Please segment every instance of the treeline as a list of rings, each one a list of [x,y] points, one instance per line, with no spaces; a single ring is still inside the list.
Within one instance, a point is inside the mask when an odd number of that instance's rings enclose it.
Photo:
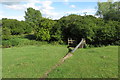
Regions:
[[[67,43],[67,39],[70,38],[72,38],[79,42],[82,39],[80,38],[84,38],[87,40],[87,44],[96,46],[107,45],[120,45],[120,19],[117,18],[113,19],[113,18],[111,19],[97,18],[91,15],[80,16],[80,15],[73,14],[66,16],[64,16],[58,20],[54,20],[42,17],[42,16],[41,12],[32,8],[28,8],[26,12],[25,13],[25,21],[20,21],[13,19],[8,19],[4,18],[2,19],[3,37],[2,39],[4,40],[8,40],[14,35],[29,34],[33,34],[33,39],[39,41],[56,42],[60,43],[58,44],[63,44]],[[119,15],[116,17],[120,17]]]
[[[115,45],[119,43],[120,37],[119,32],[120,34],[120,22],[116,21],[107,21],[100,18],[97,18],[90,15],[85,16],[75,15],[70,15],[65,17],[64,17],[59,20],[58,23],[60,26],[62,30],[63,39],[66,40],[67,40],[68,37],[70,37],[77,40],[78,42],[81,38],[85,38],[86,39],[88,44],[91,44],[96,46],[98,45],[102,45],[115,44]]]

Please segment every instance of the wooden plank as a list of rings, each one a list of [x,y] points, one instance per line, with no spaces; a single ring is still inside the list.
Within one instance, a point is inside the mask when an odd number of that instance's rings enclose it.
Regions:
[[[74,40],[67,40],[70,41],[76,41]]]
[[[85,40],[83,38],[80,43],[70,52],[73,53],[77,50],[79,46],[85,42]]]

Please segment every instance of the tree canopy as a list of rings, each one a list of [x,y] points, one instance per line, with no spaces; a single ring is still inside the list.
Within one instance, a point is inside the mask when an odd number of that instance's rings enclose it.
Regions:
[[[116,2],[113,2],[108,0],[108,2],[98,2],[98,11],[97,9],[96,15],[100,15],[99,16],[104,18],[106,20],[111,20],[120,21],[120,1]]]
[[[120,11],[115,6],[119,4],[115,2],[113,3],[109,2],[103,3],[105,2],[101,3],[99,1],[98,5],[98,9],[97,14],[103,16],[103,18],[97,18],[91,15],[85,15],[83,16],[75,14],[69,14],[71,15],[61,17],[59,20],[54,20],[47,18],[42,17],[41,12],[32,8],[28,8],[26,12],[25,13],[25,21],[19,21],[15,19],[11,19],[3,18],[2,21],[3,35],[3,39],[6,40],[10,38],[10,36],[14,35],[29,34],[31,33],[32,34],[36,37],[34,37],[35,40],[51,42],[54,41],[56,41],[60,43],[67,43],[67,39],[69,38],[73,38],[74,39],[78,42],[83,38],[85,38],[88,44],[96,46],[101,45],[110,45],[108,44],[120,45],[120,19],[120,15],[112,14]]]
[[[51,34],[51,29],[52,29],[55,23],[56,22],[50,19],[44,18],[42,18],[39,23],[39,25],[36,29],[35,34],[37,40],[45,40],[49,41],[51,39],[51,35],[50,32]]]
[[[42,16],[42,15],[40,11],[38,10],[36,10],[30,7],[29,9],[28,7],[26,12],[25,10],[25,14],[24,18],[25,16],[25,21],[31,22],[35,23],[39,21],[40,18],[41,20]]]

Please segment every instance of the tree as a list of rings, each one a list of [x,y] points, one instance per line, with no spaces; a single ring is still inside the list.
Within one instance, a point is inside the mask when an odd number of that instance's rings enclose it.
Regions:
[[[58,21],[54,21],[55,23],[50,32],[51,37],[51,41],[56,41],[61,42],[62,40],[62,33],[61,29],[62,31],[61,27],[61,23]]]
[[[35,33],[36,31],[34,30],[38,27],[39,27],[40,20],[42,19],[42,15],[40,11],[38,10],[36,10],[30,7],[29,9],[28,7],[26,12],[25,10],[25,17],[24,15],[25,21],[30,27],[31,27],[33,32]]]
[[[97,9],[96,15],[99,15],[100,17],[105,19],[106,20],[113,20],[120,21],[120,13],[119,15],[120,11],[120,1],[116,2],[113,2],[108,0],[108,2],[98,2],[98,11]]]
[[[2,26],[3,28],[7,28],[10,29],[12,35],[17,35],[27,33],[29,33],[33,30],[32,29],[29,25],[29,24],[24,21],[19,21],[15,19],[2,19]]]
[[[24,30],[24,33],[31,33],[31,32],[33,28],[29,25],[31,24],[29,24],[25,21],[21,21],[20,24],[21,22],[21,26]]]
[[[29,9],[28,7],[26,12],[25,10],[25,14],[24,18],[25,16],[25,21],[33,25],[32,26],[32,27],[36,27],[34,26],[37,25],[37,24],[42,17],[42,15],[40,11],[38,10],[36,10],[30,7]]]
[[[109,20],[111,20],[120,21],[120,2],[115,2],[111,5],[110,9],[105,15],[104,19]]]
[[[62,32],[63,40],[67,42],[67,39],[70,38],[76,39],[78,42],[83,38],[87,38],[85,39],[89,42],[88,43],[92,40],[93,34],[94,36],[93,28],[95,25],[93,21],[90,19],[95,19],[93,20],[97,19],[95,17],[87,16],[83,16],[72,14],[71,15],[62,17],[59,21],[59,24],[60,22]]]
[[[56,22],[50,19],[44,18],[42,18],[39,22],[39,26],[37,27],[35,31],[35,35],[37,40],[48,41],[51,39],[51,33],[50,35],[51,30],[55,23]]]
[[[22,34],[24,31],[23,27],[21,25],[20,21],[19,21],[15,19],[2,19],[2,24],[3,28],[8,27],[6,28],[10,29],[12,35],[15,35]]]

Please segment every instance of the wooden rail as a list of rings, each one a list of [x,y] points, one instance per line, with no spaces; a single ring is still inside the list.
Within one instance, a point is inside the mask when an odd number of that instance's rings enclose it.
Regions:
[[[85,43],[85,39],[82,38],[81,42],[70,52],[73,53],[81,46],[82,46],[82,49]]]
[[[72,38],[68,38],[68,45],[73,44],[75,40],[72,40]]]

